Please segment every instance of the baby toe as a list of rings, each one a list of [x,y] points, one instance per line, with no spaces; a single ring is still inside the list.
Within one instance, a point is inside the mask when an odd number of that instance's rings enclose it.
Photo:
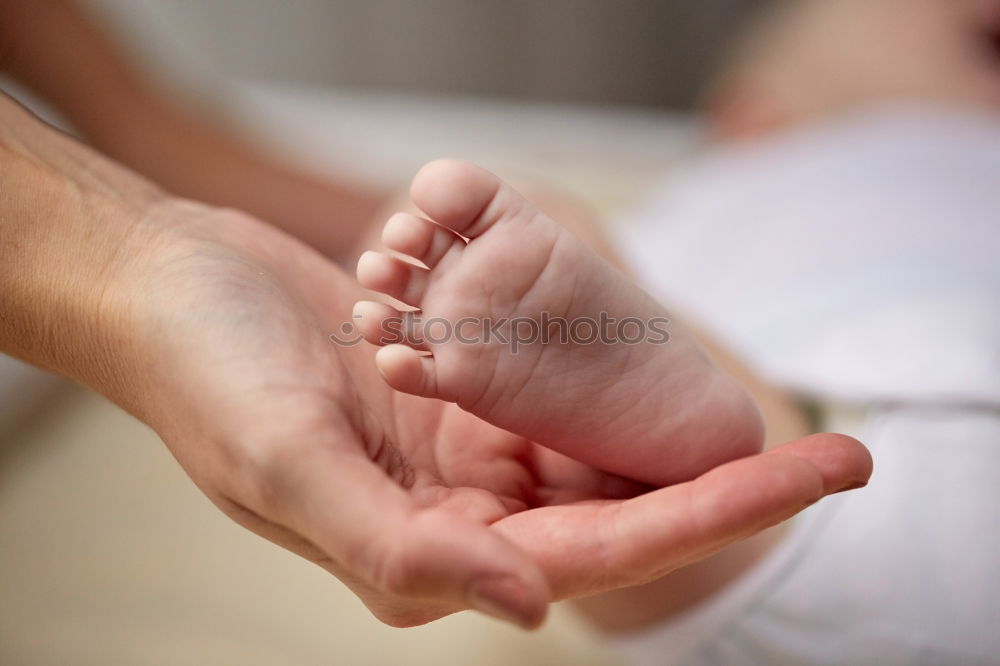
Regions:
[[[366,342],[379,346],[394,344],[405,344],[416,349],[426,350],[421,330],[420,319],[411,312],[403,312],[383,303],[371,301],[359,301],[353,308],[353,320],[358,331]]]
[[[390,345],[379,350],[376,355],[376,364],[385,381],[393,388],[401,392],[424,397],[440,398],[437,381],[434,357],[424,355],[410,347],[403,345]]]
[[[382,240],[386,247],[421,262],[429,268],[434,268],[448,252],[461,250],[465,245],[464,240],[452,231],[423,218],[406,213],[398,213],[390,218],[383,229]]]
[[[359,284],[363,287],[389,296],[414,307],[419,307],[427,287],[429,270],[425,269],[379,252],[368,251],[361,256],[358,262],[356,273]]]

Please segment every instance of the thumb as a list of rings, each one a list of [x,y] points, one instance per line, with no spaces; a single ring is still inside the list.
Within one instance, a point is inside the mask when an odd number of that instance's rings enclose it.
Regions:
[[[393,528],[385,529],[369,550],[369,573],[376,586],[394,596],[412,600],[444,601],[459,609],[470,608],[529,629],[539,626],[544,619],[551,596],[546,580],[537,564],[498,533],[487,527],[443,510],[428,509],[401,515],[401,522]]]
[[[474,609],[529,629],[543,622],[552,593],[539,566],[524,552],[488,526],[439,507],[419,507],[405,490],[361,452],[312,448],[312,456],[294,456],[294,468],[282,473],[283,488],[272,495],[282,497],[282,521],[329,555],[342,577],[382,621],[395,626],[415,625],[414,617],[425,617],[420,608]]]

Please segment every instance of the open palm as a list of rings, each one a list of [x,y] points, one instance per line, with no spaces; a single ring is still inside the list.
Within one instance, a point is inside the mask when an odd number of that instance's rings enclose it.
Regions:
[[[395,393],[378,377],[369,346],[336,346],[330,333],[342,334],[360,290],[341,270],[294,240],[240,213],[209,210],[193,204],[175,204],[164,214],[173,219],[131,280],[130,319],[140,334],[128,353],[143,377],[137,388],[116,398],[155,428],[195,483],[228,515],[253,531],[321,565],[353,589],[378,618],[395,626],[418,624],[470,607],[532,627],[541,622],[549,601],[646,582],[790,516],[829,493],[867,480],[871,461],[863,447],[847,437],[823,434],[720,467],[695,481],[657,490],[590,468],[486,424],[450,404]]]

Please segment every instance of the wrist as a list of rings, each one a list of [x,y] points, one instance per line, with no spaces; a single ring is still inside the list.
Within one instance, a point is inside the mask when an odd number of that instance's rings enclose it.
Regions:
[[[4,187],[0,197],[2,215],[0,249],[0,350],[90,386],[116,399],[127,393],[128,336],[131,289],[127,276],[157,235],[158,214],[165,198],[156,190],[65,138],[48,131],[40,132],[43,142],[3,140],[1,146]]]

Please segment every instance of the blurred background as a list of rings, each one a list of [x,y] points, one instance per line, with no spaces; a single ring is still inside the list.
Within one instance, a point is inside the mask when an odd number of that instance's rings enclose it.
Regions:
[[[82,4],[157,84],[196,105],[214,110],[268,151],[317,173],[390,188],[404,182],[421,163],[442,155],[464,157],[498,169],[544,178],[577,194],[610,216],[628,205],[672,160],[691,152],[699,133],[689,112],[719,46],[757,3],[750,0],[545,0],[88,0]],[[401,631],[381,627],[337,580],[229,522],[194,488],[153,433],[95,395],[0,356],[0,664],[467,664],[614,664],[571,614],[559,608],[541,633],[527,635],[473,615],[453,617],[424,628]],[[60,116],[8,78],[1,86],[52,122],[65,126]]]
[[[91,0],[87,2],[115,27],[123,39],[157,71],[187,79],[197,73],[214,83],[219,79],[263,79],[319,86],[381,89],[554,101],[689,108],[720,44],[761,0],[705,0],[695,3],[672,0],[547,0],[543,3],[530,0],[293,0],[286,2],[259,0]]]

